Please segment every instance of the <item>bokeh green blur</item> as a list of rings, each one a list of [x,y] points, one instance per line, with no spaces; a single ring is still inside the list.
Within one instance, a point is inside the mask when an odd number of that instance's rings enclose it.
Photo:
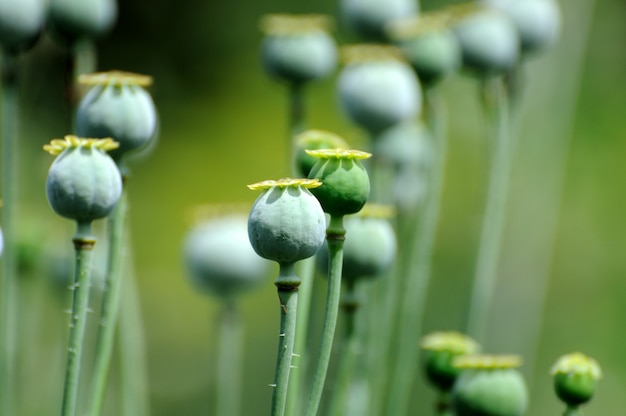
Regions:
[[[285,87],[267,78],[259,65],[259,17],[269,12],[338,14],[337,1],[244,0],[239,2],[195,0],[120,0],[120,18],[113,32],[98,42],[98,70],[118,69],[154,75],[155,83],[151,90],[159,110],[161,128],[159,142],[152,153],[133,163],[129,185],[134,262],[144,316],[152,414],[156,416],[211,414],[214,405],[216,312],[220,303],[193,290],[181,260],[182,241],[191,224],[194,205],[221,202],[251,204],[257,194],[247,189],[245,184],[287,176],[287,99]],[[587,409],[590,415],[619,415],[625,407],[626,359],[624,348],[626,337],[626,193],[621,182],[626,176],[626,3],[622,0],[563,0],[564,26],[558,46],[526,64],[523,110],[499,280],[486,349],[495,353],[536,354],[536,360],[523,366],[531,391],[530,415],[560,414],[562,407],[553,393],[549,368],[560,355],[579,350],[597,359],[605,372],[597,395]],[[444,82],[450,142],[441,222],[424,330],[463,330],[485,194],[488,153],[476,79],[458,73]],[[28,247],[21,253],[39,258],[71,256],[72,223],[56,216],[47,206],[44,184],[51,158],[40,146],[69,132],[71,113],[64,86],[68,68],[69,53],[46,37],[24,57],[19,193],[21,238]],[[56,414],[61,392],[69,292],[40,277],[51,275],[56,263],[24,260],[35,268],[25,275],[21,285],[20,392],[24,415]],[[243,414],[250,415],[269,414],[280,306],[269,275],[266,286],[240,300],[246,328]],[[339,111],[333,77],[307,87],[308,126],[338,132],[357,149],[364,144],[364,134]],[[418,376],[410,414],[430,415],[434,394]],[[114,367],[105,412],[115,416],[121,394]],[[341,43],[353,40],[339,21],[336,34]],[[422,1],[422,9],[435,9],[447,1]]]

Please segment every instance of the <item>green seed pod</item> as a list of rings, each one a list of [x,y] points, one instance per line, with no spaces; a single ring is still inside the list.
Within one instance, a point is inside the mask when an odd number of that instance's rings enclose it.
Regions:
[[[122,186],[121,176],[116,165],[106,151],[116,148],[118,144],[111,139],[86,139],[73,136],[65,136],[64,140],[58,139],[52,140],[49,145],[44,146],[44,150],[54,155],[58,155],[49,169],[46,185],[46,191],[49,203],[54,211],[61,216],[73,219],[80,223],[86,224],[108,215],[113,209],[121,196]]]
[[[378,132],[409,118],[413,118],[421,111],[421,90],[420,85],[414,72],[408,64],[404,62],[400,50],[394,47],[374,45],[361,45],[344,48],[347,65],[342,70],[338,80],[338,96],[343,109],[352,121],[371,132]]]
[[[559,358],[552,368],[551,373],[553,376],[555,391],[559,398],[570,407],[576,407],[591,400],[596,390],[598,381],[601,377],[601,370],[599,364],[592,358],[580,353],[572,353]]]
[[[457,70],[461,63],[461,51],[458,40],[449,28],[449,15],[439,12],[422,13],[418,18],[402,19],[391,23],[388,30],[391,38],[395,41],[402,50],[406,59],[416,72],[421,83],[426,86],[433,85],[440,81],[447,75]]]
[[[385,28],[386,24],[394,20],[416,15],[418,12],[418,2],[411,0],[342,0],[340,4],[340,12],[348,27],[364,41],[386,41],[386,35]]]
[[[0,44],[6,51],[15,52],[32,47],[35,43],[41,33],[46,16],[46,3],[42,0],[0,0]]]
[[[261,28],[266,34],[261,47],[261,58],[263,66],[270,76],[279,80],[298,84],[326,77],[335,69],[337,61],[337,54],[335,42],[328,32],[330,25],[330,21],[326,16],[318,15],[305,15],[301,16],[289,15],[270,15],[264,17],[261,23]]]
[[[253,204],[248,220],[248,236],[253,249],[262,257],[283,264],[291,264],[314,255],[323,243],[325,239],[326,221],[324,213],[318,201],[309,190],[322,185],[316,180],[286,178],[282,180],[261,182],[247,186],[251,189],[264,191]]]
[[[192,228],[186,236],[184,246],[184,257],[193,285],[201,291],[206,291],[221,297],[228,298],[258,287],[267,275],[268,269],[268,262],[257,255],[249,243],[247,231],[247,217],[239,215],[231,215],[203,221]]]
[[[559,5],[556,0],[526,0],[522,1],[514,0],[485,0],[486,4],[500,9],[510,17],[518,30],[521,42],[522,53],[534,53],[542,51],[554,44],[559,34],[561,25],[561,14]]]
[[[354,150],[334,149],[321,149],[317,150],[308,150],[307,153],[319,159],[310,172],[309,177],[321,181],[322,185],[311,191],[319,200],[325,212],[332,217],[340,217],[358,212],[364,205],[369,197],[370,187],[369,177],[366,170],[359,160],[371,157],[369,153]]]
[[[50,0],[49,26],[54,36],[65,43],[72,44],[83,38],[92,39],[103,35],[109,31],[113,26],[117,18],[118,9],[116,0]]]
[[[500,356],[466,355],[454,358],[453,365],[463,370],[453,388],[453,406],[457,416],[520,416],[524,414],[527,408],[528,396],[526,385],[520,372],[516,369],[520,364],[520,358],[516,356]]]
[[[397,246],[394,229],[389,222],[388,218],[394,215],[393,208],[374,204],[366,204],[362,210],[356,215],[347,216],[344,221],[344,227],[350,238],[345,240],[343,248],[342,282],[355,282],[360,279],[375,278],[383,275],[391,267],[396,256]],[[316,262],[318,268],[325,277],[328,273],[328,250],[326,245],[317,253]]]
[[[465,68],[481,76],[487,76],[501,73],[513,69],[518,62],[520,50],[520,42],[517,30],[511,19],[502,12],[493,9],[471,5],[468,9],[457,12],[458,20],[454,26],[454,31],[459,41],[461,47],[463,64]]]
[[[152,78],[148,76],[118,71],[106,72],[79,76],[79,83],[92,86],[79,103],[76,115],[76,126],[77,134],[87,137],[113,137],[121,146],[110,154],[116,160],[120,159],[126,152],[145,147],[156,135],[158,120],[156,109],[150,94],[143,88],[152,84]]]
[[[301,133],[296,137],[295,162],[296,167],[303,176],[307,176],[317,161],[318,159],[307,154],[305,150],[313,150],[335,148],[347,148],[348,146],[345,140],[339,136],[330,132],[319,130],[311,130]]]
[[[422,362],[425,375],[429,383],[441,392],[450,392],[457,379],[461,373],[461,369],[453,366],[453,360],[457,357],[470,354],[476,354],[479,349],[478,344],[470,338],[462,334],[455,332],[436,332],[428,335],[423,338],[420,345],[425,352]]]

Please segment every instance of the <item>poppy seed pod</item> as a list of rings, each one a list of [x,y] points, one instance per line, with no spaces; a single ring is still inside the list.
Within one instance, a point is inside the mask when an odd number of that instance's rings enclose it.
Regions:
[[[453,407],[457,416],[522,416],[526,411],[528,400],[527,389],[523,377],[517,369],[521,361],[519,357],[511,356],[464,355],[453,359],[453,365],[463,371],[454,385],[452,394]]]
[[[117,147],[117,143],[110,139],[86,139],[73,136],[66,136],[63,140],[59,139],[52,140],[49,145],[44,146],[44,150],[54,155],[58,155],[49,169],[46,185],[46,191],[49,203],[54,211],[61,216],[75,220],[79,223],[86,224],[108,215],[113,209],[121,196],[122,188],[122,180],[118,168],[106,151]]]
[[[344,227],[350,238],[345,240],[343,248],[342,282],[355,282],[361,279],[374,278],[381,276],[391,267],[396,256],[397,246],[395,233],[388,219],[393,215],[393,209],[390,207],[372,204],[366,204],[362,210],[356,215],[347,216],[344,221]],[[328,273],[328,251],[325,245],[318,253],[316,257],[316,265],[325,277]]]
[[[152,78],[148,76],[118,71],[111,71],[79,76],[79,83],[91,86],[79,104],[76,116],[76,126],[77,134],[86,137],[113,137],[119,144],[119,148],[110,153],[117,161],[124,153],[146,146],[156,135],[158,120],[156,109],[150,94],[143,88],[152,84]]]
[[[501,11],[484,7],[470,6],[470,10],[458,11],[458,19],[453,28],[461,47],[462,57],[464,67],[481,76],[497,74],[510,70],[517,65],[520,52],[520,42],[518,33],[511,19]]]
[[[261,47],[261,59],[264,68],[270,76],[282,81],[299,84],[328,76],[336,68],[337,54],[335,42],[329,33],[330,22],[327,17],[320,15],[270,15],[263,18],[261,28],[266,34]]]
[[[523,53],[532,53],[539,52],[554,44],[559,34],[561,25],[561,13],[559,5],[556,0],[526,0],[522,1],[514,0],[485,0],[486,4],[500,9],[510,17],[518,30]]]
[[[347,65],[341,71],[338,81],[338,96],[343,109],[352,121],[370,132],[379,132],[403,120],[415,117],[421,109],[421,90],[417,77],[411,68],[402,58],[401,51],[394,47],[374,45],[361,45],[344,48]]]
[[[478,344],[472,339],[465,335],[455,332],[434,332],[424,337],[419,345],[424,351],[422,363],[425,375],[430,384],[442,392],[450,392],[454,385],[462,370],[453,365],[453,361],[457,357],[469,354],[476,354],[479,349]]]
[[[253,190],[263,190],[262,194],[257,198],[250,212],[248,220],[248,236],[251,244],[256,253],[262,257],[283,264],[291,264],[314,255],[325,240],[326,221],[325,216],[318,200],[308,190],[322,185],[316,180],[286,178],[275,181],[265,181],[247,186]]]
[[[418,2],[411,0],[342,0],[340,4],[340,12],[348,27],[364,41],[383,41],[387,38],[385,28],[386,24],[394,20],[413,16],[418,13]]]
[[[422,14],[418,17],[400,20],[391,23],[388,29],[390,36],[402,50],[406,59],[416,72],[421,83],[426,86],[433,85],[440,81],[447,75],[457,70],[461,63],[461,51],[458,41],[449,26],[449,15],[442,13],[431,12]]]
[[[553,377],[554,388],[557,395],[568,407],[576,407],[587,402],[592,398],[596,391],[598,382],[601,377],[601,370],[599,364],[592,358],[580,353],[572,353],[560,357],[551,370]]]
[[[46,3],[42,0],[0,0],[0,44],[4,49],[12,52],[30,48],[37,40],[42,30],[46,16]]]
[[[247,217],[238,215],[231,215],[203,221],[192,228],[185,238],[184,249],[184,256],[193,285],[200,290],[209,292],[221,297],[232,297],[256,287],[262,282],[268,271],[268,262],[257,255],[249,243],[247,231]]]
[[[306,150],[313,150],[333,148],[348,148],[347,144],[343,138],[333,133],[320,130],[309,130],[299,134],[296,138],[296,150],[295,161],[296,167],[304,176],[308,176],[309,172],[318,160],[318,159],[306,153]]]
[[[321,149],[317,150],[308,150],[307,153],[319,159],[310,172],[309,177],[321,181],[322,185],[310,191],[318,198],[324,211],[332,217],[341,217],[360,211],[367,201],[370,191],[370,183],[368,173],[359,160],[371,157],[371,154],[355,150],[333,149]]]
[[[50,7],[49,20],[50,28],[53,34],[62,41],[71,44],[83,38],[96,38],[104,34],[110,30],[114,24],[117,18],[118,9],[116,0],[50,0]]]

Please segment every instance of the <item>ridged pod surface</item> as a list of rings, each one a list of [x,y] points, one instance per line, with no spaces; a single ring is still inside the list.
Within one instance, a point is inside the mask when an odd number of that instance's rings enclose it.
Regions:
[[[122,186],[122,181],[120,173],[115,163],[105,151],[116,146],[111,139],[83,139],[72,136],[66,136],[65,140],[53,140],[45,149],[51,153],[58,155],[50,167],[46,183],[46,193],[52,209],[61,216],[75,220],[80,223],[89,223],[94,220],[105,217],[112,211],[121,196]]]
[[[283,264],[289,264],[313,256],[324,242],[326,230],[326,218],[318,200],[310,193],[309,188],[321,185],[319,181],[303,179],[290,179],[286,178],[278,181],[266,181],[248,186],[254,190],[263,190],[262,194],[257,198],[251,209],[248,220],[248,234],[251,245],[259,256]]]

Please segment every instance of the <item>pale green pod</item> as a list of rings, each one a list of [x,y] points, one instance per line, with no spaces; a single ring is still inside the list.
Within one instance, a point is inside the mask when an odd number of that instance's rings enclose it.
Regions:
[[[42,30],[45,20],[47,12],[46,2],[43,0],[0,0],[0,44],[5,50],[12,51],[16,51],[30,48],[37,40]]]
[[[454,72],[460,67],[461,61],[461,51],[458,41],[454,35],[450,30],[443,29],[438,31],[426,32],[413,38],[402,41],[399,44],[403,51],[407,60],[415,70],[421,82],[425,85],[432,85],[442,80],[445,76]]]
[[[326,77],[335,69],[337,62],[337,48],[334,40],[329,33],[330,21],[325,15],[268,15],[263,18],[261,23],[262,29],[266,34],[261,46],[261,60],[264,68],[269,75],[277,80],[295,84],[300,84]]]
[[[387,39],[385,27],[388,23],[394,20],[416,15],[419,11],[418,2],[413,0],[342,0],[340,4],[340,13],[347,26],[364,41],[382,41]]]
[[[183,255],[192,283],[198,289],[222,297],[232,297],[256,288],[263,282],[268,273],[268,262],[256,254],[249,242],[247,230],[247,217],[239,215],[231,215],[204,221],[194,226],[185,237]]]
[[[78,135],[85,137],[113,137],[119,144],[119,148],[111,152],[112,157],[117,159],[127,152],[146,147],[156,136],[158,125],[158,116],[152,96],[143,88],[151,84],[152,80],[149,76],[116,71],[81,76],[78,81],[91,87],[80,101],[76,114],[76,130]]]
[[[352,51],[347,50],[348,62],[339,75],[337,90],[340,103],[344,111],[352,121],[370,132],[378,132],[409,118],[413,118],[420,112],[422,99],[421,88],[415,73],[408,64],[399,57],[400,52],[390,48],[377,46],[365,45],[353,47]]]
[[[254,204],[250,212],[248,220],[248,235],[251,245],[258,255],[264,258],[288,265],[312,256],[316,253],[325,240],[326,230],[326,218],[319,201],[312,195],[308,188],[319,186],[320,182],[315,180],[297,179],[290,179],[286,178],[278,181],[267,181],[249,185],[250,189],[263,191]]]
[[[58,155],[50,167],[46,183],[46,192],[50,205],[55,212],[61,216],[75,220],[79,223],[87,224],[97,219],[105,217],[112,211],[121,196],[122,188],[122,181],[120,173],[115,163],[105,151],[115,146],[111,139],[98,140],[94,139],[80,139],[74,136],[66,136],[65,140],[53,140],[50,145],[43,147],[51,153]]]
[[[522,51],[525,53],[533,53],[540,52],[554,44],[558,37],[562,22],[560,7],[556,0],[485,0],[486,4],[500,9],[510,17],[514,23],[518,31],[520,38]]]
[[[513,69],[518,63],[520,52],[520,39],[516,28],[511,19],[501,11],[485,8],[478,8],[462,17],[454,26],[454,31],[460,43],[464,68],[483,76],[498,74]]]
[[[84,38],[96,38],[108,32],[113,26],[117,18],[118,9],[116,0],[50,0],[49,26],[54,35],[65,42],[72,43]]]
[[[519,357],[513,356],[496,356],[467,355],[457,357],[452,363],[463,370],[454,385],[452,395],[453,407],[457,416],[520,416],[524,415],[528,406],[528,394],[525,382],[521,374],[517,369],[520,363]]]

